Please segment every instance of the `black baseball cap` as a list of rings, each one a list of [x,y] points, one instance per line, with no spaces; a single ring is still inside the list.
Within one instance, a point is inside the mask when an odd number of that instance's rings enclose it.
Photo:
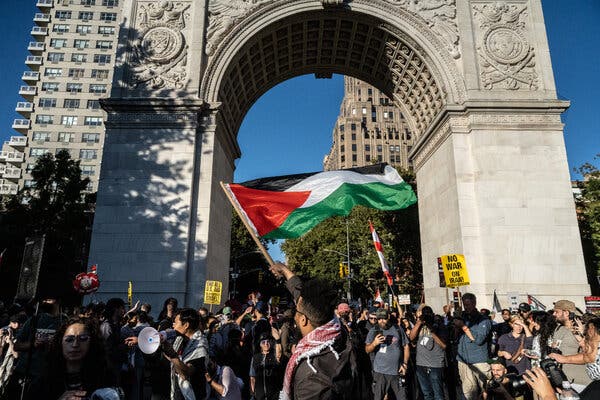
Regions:
[[[520,303],[518,307],[519,312],[520,311],[527,312],[531,311],[531,306],[527,303]]]

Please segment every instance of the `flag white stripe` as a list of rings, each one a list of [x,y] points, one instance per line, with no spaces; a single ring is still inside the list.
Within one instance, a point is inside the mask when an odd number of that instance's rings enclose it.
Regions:
[[[344,183],[355,184],[366,184],[379,182],[388,185],[397,185],[404,182],[396,170],[389,165],[385,167],[383,175],[367,174],[362,174],[350,171],[327,171],[313,175],[292,186],[285,191],[287,192],[310,191],[311,193],[305,202],[300,208],[306,208],[318,203],[330,195]]]

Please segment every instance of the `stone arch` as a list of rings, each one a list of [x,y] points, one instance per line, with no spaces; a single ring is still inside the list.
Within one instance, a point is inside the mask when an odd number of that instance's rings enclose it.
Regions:
[[[354,1],[350,8],[340,7],[323,11],[322,4],[305,0],[291,3],[275,1],[251,14],[227,33],[212,52],[200,88],[200,95],[207,103],[221,103],[220,114],[229,134],[235,136],[246,112],[259,97],[278,83],[302,74],[313,73],[325,76],[335,73],[353,76],[372,84],[394,99],[407,118],[410,127],[417,136],[425,132],[432,122],[448,104],[462,104],[465,99],[465,85],[456,66],[455,60],[442,41],[422,19],[402,7],[394,7],[382,0]]]

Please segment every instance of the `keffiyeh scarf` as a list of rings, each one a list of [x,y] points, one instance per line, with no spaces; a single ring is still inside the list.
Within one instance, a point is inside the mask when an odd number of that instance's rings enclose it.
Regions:
[[[341,327],[338,318],[334,317],[331,321],[317,328],[301,339],[298,343],[294,352],[290,358],[286,368],[283,387],[284,400],[292,399],[292,389],[291,385],[295,372],[297,366],[303,359],[307,359],[307,363],[314,373],[318,371],[310,364],[310,357],[321,353],[325,348],[329,348],[338,360],[340,355],[333,349],[333,344],[337,338],[341,335]]]

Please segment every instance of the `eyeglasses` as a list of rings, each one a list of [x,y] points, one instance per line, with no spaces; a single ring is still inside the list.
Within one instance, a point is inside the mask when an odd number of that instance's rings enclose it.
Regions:
[[[88,334],[83,334],[79,335],[67,335],[63,337],[63,341],[67,343],[74,343],[77,338],[77,342],[84,343],[90,340],[90,335]]]
[[[372,320],[377,320],[377,317],[370,317],[367,319]]]

